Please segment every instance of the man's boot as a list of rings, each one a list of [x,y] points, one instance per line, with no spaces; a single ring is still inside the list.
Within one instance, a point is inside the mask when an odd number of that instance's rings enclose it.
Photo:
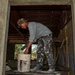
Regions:
[[[54,69],[48,68],[50,69],[46,72],[54,72],[56,70]]]
[[[50,73],[54,74],[55,73],[55,69],[48,68],[50,69],[46,71],[39,71],[37,72],[46,73]]]
[[[40,67],[40,65],[37,65],[33,68],[29,70],[32,72],[36,72],[41,70]]]
[[[51,65],[50,67],[49,65],[49,70],[46,72],[50,73],[55,72],[55,67]]]

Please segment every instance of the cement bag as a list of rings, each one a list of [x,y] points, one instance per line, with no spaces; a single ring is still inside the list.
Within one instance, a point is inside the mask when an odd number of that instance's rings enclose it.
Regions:
[[[21,72],[29,72],[30,70],[30,54],[19,54],[18,57],[18,71]]]

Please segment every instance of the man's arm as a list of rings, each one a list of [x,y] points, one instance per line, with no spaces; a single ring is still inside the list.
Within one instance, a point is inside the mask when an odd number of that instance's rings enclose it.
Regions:
[[[32,45],[32,42],[28,42],[26,49],[24,53],[24,54],[28,54],[30,46]]]
[[[35,38],[36,34],[36,25],[33,23],[32,23],[28,26],[29,30],[29,35],[30,33],[29,41],[27,45],[26,49],[24,53],[27,54],[29,50],[29,49],[33,42]]]

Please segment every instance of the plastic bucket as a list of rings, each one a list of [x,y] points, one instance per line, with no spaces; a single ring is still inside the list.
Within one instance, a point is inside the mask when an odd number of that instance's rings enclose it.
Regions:
[[[19,54],[18,57],[18,71],[21,72],[29,72],[30,70],[30,54]]]

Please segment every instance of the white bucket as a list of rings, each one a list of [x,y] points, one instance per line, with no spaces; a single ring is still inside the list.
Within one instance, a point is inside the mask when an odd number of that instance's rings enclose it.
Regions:
[[[18,71],[21,72],[29,72],[30,70],[30,54],[19,54],[18,57]]]

